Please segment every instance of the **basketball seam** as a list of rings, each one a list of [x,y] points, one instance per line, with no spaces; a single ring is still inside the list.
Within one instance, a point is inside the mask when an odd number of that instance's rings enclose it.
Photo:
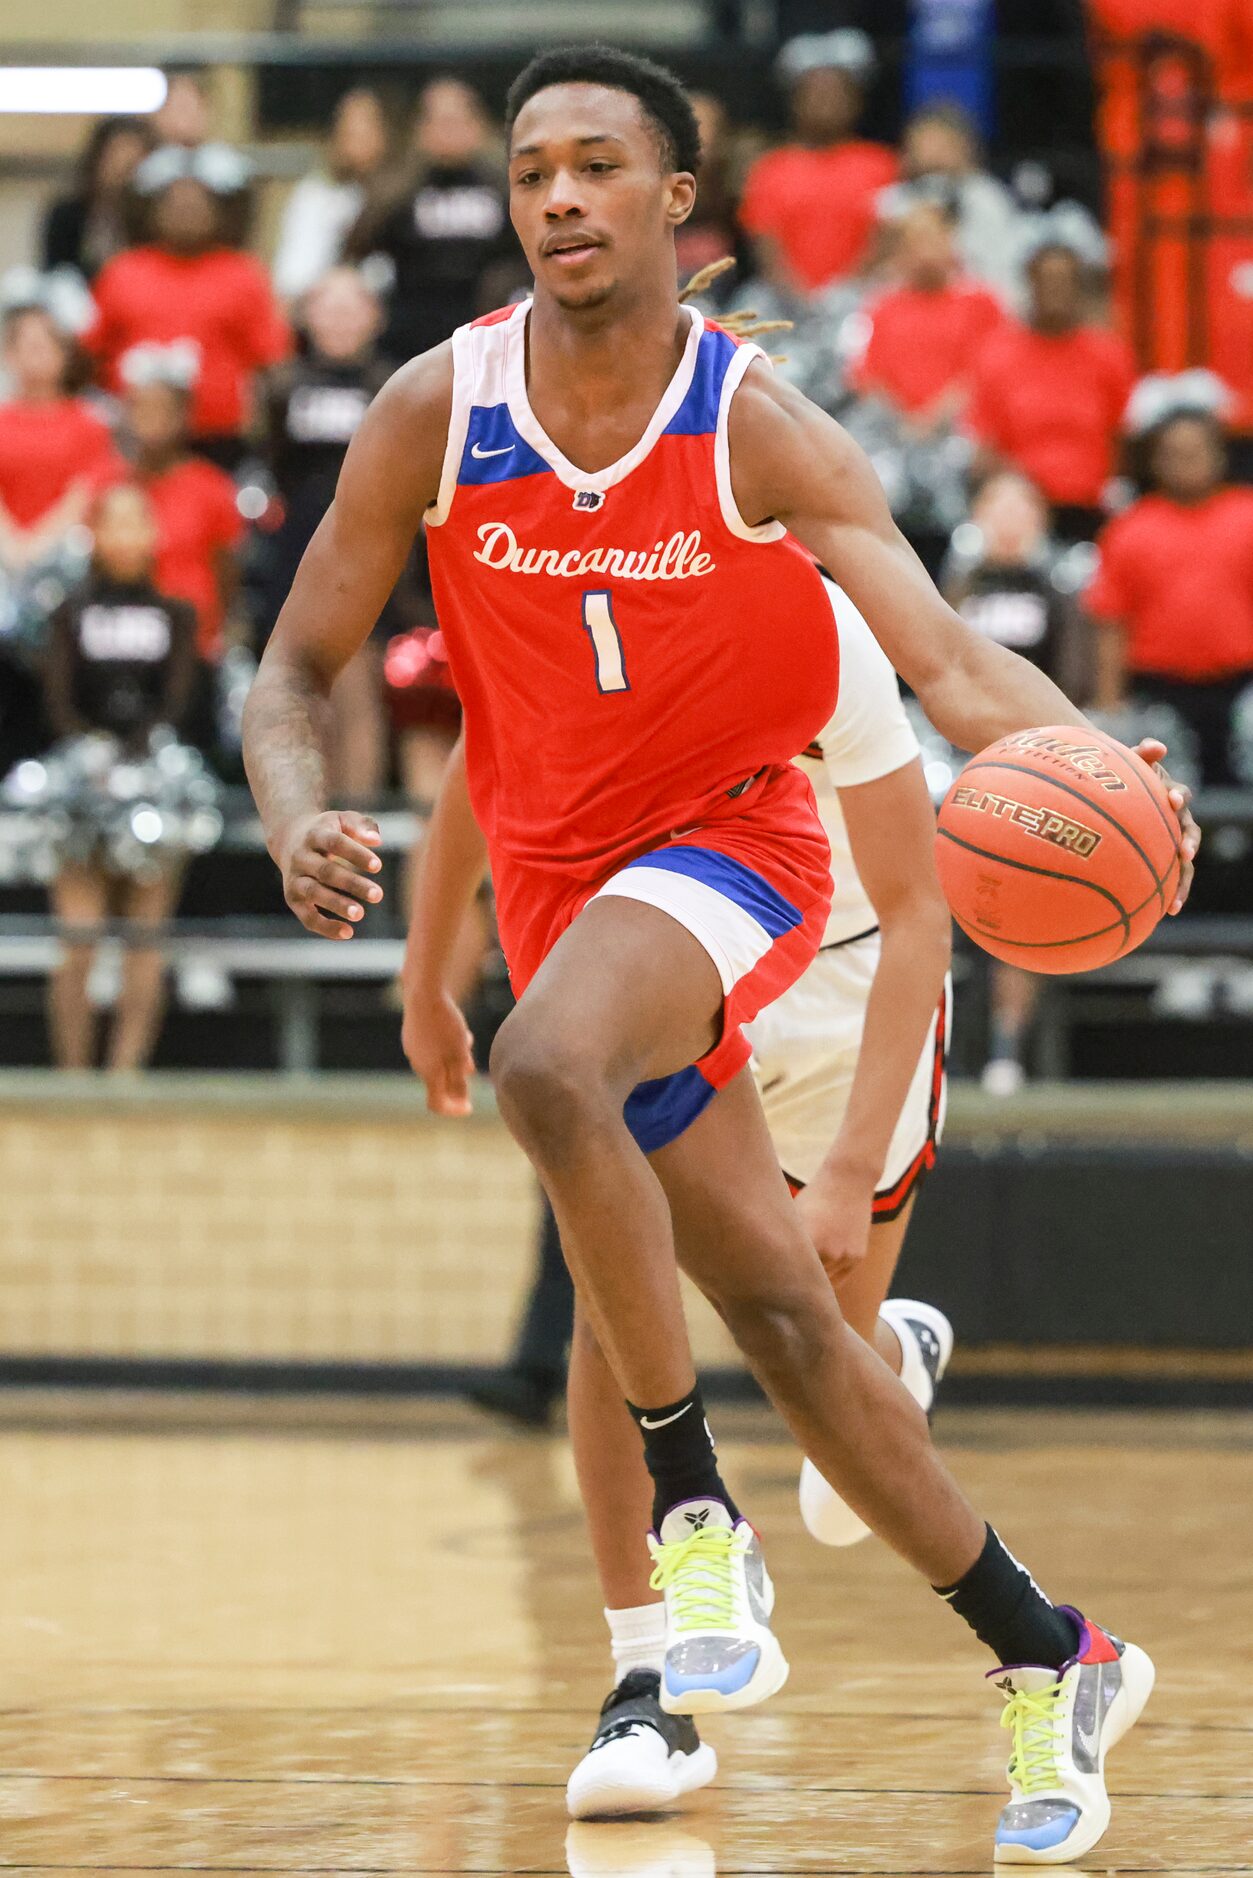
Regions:
[[[1023,949],[1042,950],[1081,945],[1115,931],[1121,923],[1129,929],[1125,931],[1122,947],[1103,964],[1113,963],[1125,955],[1130,941],[1129,925],[1149,904],[1156,894],[1151,893],[1122,919],[1088,933],[1059,940],[1008,939],[989,931],[983,931],[982,936],[995,941],[999,945]],[[967,926],[959,919],[958,924],[977,940],[982,929]],[[1055,878],[1068,880],[1074,877],[1059,875]],[[1100,966],[1085,969],[1104,969]],[[991,856],[987,858],[998,859],[1002,857]],[[1181,867],[1176,856],[1176,864]]]
[[[938,836],[981,858],[1046,878],[1051,878],[1078,885],[1098,894],[1115,908],[1129,938],[1131,915],[1126,912],[1121,903],[1109,890],[1092,881],[1056,870],[1041,867],[982,849],[941,826],[937,829]],[[1077,943],[1076,941],[1063,940],[1054,942],[1041,942],[1042,945]],[[1000,941],[998,935],[988,931],[987,936]],[[1011,942],[1026,945],[1031,941]]]
[[[1034,778],[1041,777],[1054,787],[1076,799],[1087,809],[1103,817],[1120,833],[1140,858],[1148,871],[1164,907],[1163,885],[1169,870],[1159,875],[1151,859],[1135,838],[1110,810],[1071,784],[1062,781],[1049,771],[1035,770],[1024,764],[989,758],[986,762],[977,759],[966,766],[962,773],[963,778],[981,768],[997,768]]]

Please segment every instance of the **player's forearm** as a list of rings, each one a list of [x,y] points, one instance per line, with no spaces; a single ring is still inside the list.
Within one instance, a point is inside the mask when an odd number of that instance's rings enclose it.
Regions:
[[[1044,725],[1069,724],[1086,728],[1088,719],[1042,671],[1028,661],[990,641],[971,635],[953,660],[914,687],[923,710],[937,730],[958,748],[975,753],[1003,736]]]
[[[269,852],[280,868],[289,831],[300,821],[318,814],[329,806],[324,749],[328,716],[328,687],[324,679],[296,657],[286,655],[276,641],[271,641],[246,701],[242,724],[245,771],[259,812]]]
[[[463,745],[458,743],[447,765],[428,827],[417,851],[403,981],[407,996],[438,995],[445,987],[465,916],[484,878],[487,866],[487,847],[471,808],[466,780]]]
[[[933,1021],[951,951],[949,917],[942,903],[929,896],[883,925],[880,956],[869,998],[855,1076],[843,1124],[824,1162],[824,1171],[856,1174],[877,1182],[888,1154],[890,1144]]]

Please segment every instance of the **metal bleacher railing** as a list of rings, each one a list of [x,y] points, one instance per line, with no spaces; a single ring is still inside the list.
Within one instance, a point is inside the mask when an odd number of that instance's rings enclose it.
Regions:
[[[381,996],[398,975],[405,945],[398,915],[400,866],[421,824],[413,811],[396,807],[379,815],[393,888],[390,906],[348,944],[329,944],[302,932],[273,891],[273,911],[176,917],[159,934],[159,943],[172,968],[174,999],[193,1008],[231,1008],[241,987],[269,1013],[273,1060],[285,1074],[307,1074],[322,1066],[321,1034],[325,1020],[341,1015],[367,991]],[[1046,1075],[1064,1078],[1072,1071],[1074,1038],[1081,1024],[1182,1019],[1218,1024],[1253,1016],[1253,894],[1219,895],[1229,910],[1186,909],[1180,918],[1164,921],[1138,952],[1098,972],[1047,980],[1039,1024],[1037,1067]],[[54,919],[43,913],[0,912],[0,1012],[33,1006],[63,940]],[[1211,791],[1198,798],[1197,813],[1205,830],[1210,870],[1235,870],[1247,881],[1253,859],[1253,791]],[[260,829],[245,790],[230,791],[224,836],[213,862],[265,861]],[[985,955],[962,942],[954,966],[967,1008],[981,1003],[986,991]],[[150,930],[132,931],[120,920],[102,931],[110,949],[153,941]]]

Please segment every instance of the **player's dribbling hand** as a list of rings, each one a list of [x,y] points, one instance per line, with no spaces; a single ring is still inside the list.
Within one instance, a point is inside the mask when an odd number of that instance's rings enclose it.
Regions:
[[[813,1242],[828,1276],[834,1286],[850,1275],[867,1255],[872,1219],[874,1181],[851,1171],[821,1169],[812,1183],[800,1192],[796,1202],[805,1228]]]
[[[382,863],[375,850],[381,843],[381,832],[373,818],[351,811],[326,811],[292,826],[279,859],[286,903],[310,932],[335,940],[351,940],[355,925],[363,919],[367,906],[383,900],[383,888],[369,876],[379,873]]]
[[[447,993],[415,995],[405,986],[402,1044],[409,1065],[425,1084],[428,1110],[437,1115],[461,1117],[472,1113],[469,1087],[474,1068],[471,1033],[458,1006]]]
[[[1159,739],[1145,737],[1136,747],[1136,754],[1157,772],[1165,786],[1170,800],[1179,818],[1181,829],[1181,838],[1178,850],[1181,862],[1180,882],[1175,899],[1167,910],[1170,915],[1178,914],[1187,900],[1193,880],[1195,858],[1201,842],[1201,831],[1192,814],[1190,806],[1192,792],[1188,787],[1175,781],[1164,768],[1161,759],[1167,754],[1167,745]]]

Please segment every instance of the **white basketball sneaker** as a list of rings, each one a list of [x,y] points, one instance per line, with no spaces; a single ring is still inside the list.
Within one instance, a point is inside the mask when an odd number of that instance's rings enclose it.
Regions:
[[[789,1667],[769,1624],[775,1598],[758,1535],[746,1519],[733,1523],[727,1507],[716,1499],[694,1499],[679,1503],[666,1514],[659,1534],[648,1535],[655,1566],[650,1585],[665,1595],[667,1643],[659,1695],[661,1708],[671,1714],[721,1713],[746,1708],[767,1699],[785,1683]]]
[[[630,1671],[605,1700],[591,1746],[571,1775],[567,1788],[568,1811],[573,1820],[658,1811],[672,1807],[682,1796],[708,1784],[717,1774],[715,1749],[701,1741],[693,1722],[685,1715],[667,1715],[659,1703],[659,1675],[650,1669]]]
[[[902,1350],[901,1381],[929,1417],[932,1412],[936,1391],[950,1360],[954,1342],[953,1328],[944,1314],[934,1306],[914,1300],[889,1299],[878,1313],[896,1334]],[[868,1537],[870,1528],[847,1506],[809,1459],[802,1461],[799,1489],[800,1510],[804,1526],[819,1543],[835,1547],[848,1547]]]
[[[1013,1666],[989,1672],[1006,1698],[1001,1724],[1010,1731],[1012,1744],[1008,1770],[1011,1798],[1000,1817],[995,1839],[995,1858],[998,1863],[1063,1864],[1083,1857],[1104,1836],[1112,1811],[1104,1780],[1105,1756],[1139,1719],[1155,1682],[1154,1664],[1144,1651],[1105,1632],[1068,1607],[1061,1607],[1080,1626],[1078,1653],[1059,1669],[1034,1666]]]

